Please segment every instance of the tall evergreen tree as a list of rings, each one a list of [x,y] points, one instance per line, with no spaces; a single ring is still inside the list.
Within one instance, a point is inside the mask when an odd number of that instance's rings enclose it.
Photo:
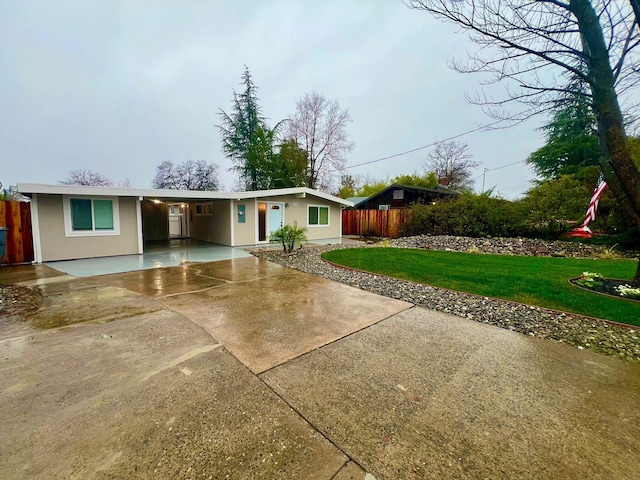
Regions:
[[[259,190],[305,186],[306,180],[305,174],[306,170],[306,152],[298,147],[294,140],[288,139],[279,143],[278,132],[281,122],[272,129],[265,125],[258,128],[254,133],[248,148],[247,157],[247,169],[256,174],[255,188]]]
[[[259,133],[259,129],[268,129],[265,119],[262,115],[257,94],[257,88],[253,82],[249,70],[247,65],[241,77],[241,82],[244,86],[244,91],[239,94],[233,91],[232,110],[228,115],[222,108],[218,114],[221,122],[218,126],[223,142],[223,151],[233,164],[233,170],[237,172],[241,182],[247,190],[257,190],[259,181],[258,162],[252,156],[258,148],[255,144],[264,140]]]
[[[261,190],[270,188],[270,176],[269,171],[274,160],[274,145],[276,132],[265,125],[260,125],[251,135],[247,150],[245,169],[250,173],[250,190]]]
[[[281,142],[278,147],[278,152],[274,159],[272,166],[270,175],[271,181],[271,188],[279,188],[298,187],[306,185],[306,179],[307,157],[306,151],[301,149],[294,140],[288,139]]]
[[[581,169],[589,166],[598,165],[600,153],[596,119],[590,106],[584,83],[580,82],[570,94],[565,94],[561,100],[557,103],[551,121],[540,129],[545,133],[546,141],[545,145],[531,154],[527,161],[539,175],[546,179],[557,178],[561,175],[577,173]]]

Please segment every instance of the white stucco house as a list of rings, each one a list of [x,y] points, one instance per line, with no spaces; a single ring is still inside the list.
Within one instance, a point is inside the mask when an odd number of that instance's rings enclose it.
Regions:
[[[16,187],[19,192],[31,198],[32,227],[36,262],[113,256],[144,253],[145,243],[181,237],[234,247],[268,244],[270,234],[284,225],[295,223],[307,229],[306,235],[309,240],[317,240],[339,238],[342,234],[341,209],[353,204],[346,200],[315,190],[303,187],[235,193],[195,191],[138,189],[34,184],[22,183]]]

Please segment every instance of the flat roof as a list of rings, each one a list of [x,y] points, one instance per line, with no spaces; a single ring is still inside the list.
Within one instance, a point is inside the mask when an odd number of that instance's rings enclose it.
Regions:
[[[149,199],[168,200],[172,199],[181,200],[240,200],[290,195],[295,195],[301,198],[310,195],[347,206],[353,206],[352,202],[323,192],[306,187],[298,187],[279,189],[237,192],[199,191],[188,190],[148,189],[87,186],[20,183],[17,186],[17,191],[23,194],[44,194],[125,197],[141,197]]]

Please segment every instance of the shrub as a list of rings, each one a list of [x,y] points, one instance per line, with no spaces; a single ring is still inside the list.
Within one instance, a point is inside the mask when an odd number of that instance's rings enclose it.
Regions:
[[[294,249],[296,245],[302,246],[302,242],[306,241],[306,228],[299,228],[296,221],[293,225],[286,225],[272,233],[270,236],[270,242],[282,242],[284,253],[291,253]]]
[[[445,235],[477,237],[492,236],[520,236],[526,233],[526,224],[520,203],[498,198],[493,198],[486,194],[463,193],[456,200],[427,205],[416,204],[411,207],[412,211],[408,221],[404,224],[401,230],[401,235],[417,235],[422,234]]]

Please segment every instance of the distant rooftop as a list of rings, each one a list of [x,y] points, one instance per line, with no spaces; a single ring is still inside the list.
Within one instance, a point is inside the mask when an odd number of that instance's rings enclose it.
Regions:
[[[353,203],[354,207],[355,206],[361,202],[366,200],[370,197],[364,196],[359,196],[361,197],[355,196],[353,197],[348,197],[346,200]]]

